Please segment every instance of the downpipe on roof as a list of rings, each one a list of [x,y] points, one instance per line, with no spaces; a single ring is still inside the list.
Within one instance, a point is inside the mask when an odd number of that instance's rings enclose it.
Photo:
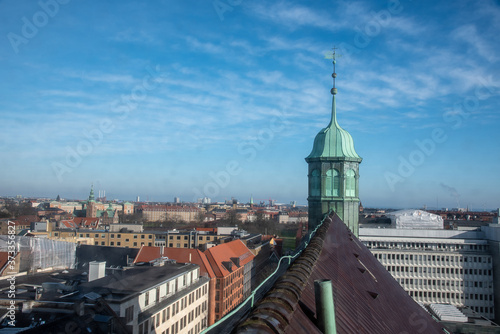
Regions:
[[[331,280],[327,279],[321,280],[314,280],[315,296],[316,310],[317,326],[323,333],[328,334],[336,334],[336,327],[334,305],[332,289],[332,284]]]

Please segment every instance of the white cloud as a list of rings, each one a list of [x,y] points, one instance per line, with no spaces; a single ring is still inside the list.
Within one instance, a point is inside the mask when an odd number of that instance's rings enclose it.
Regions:
[[[472,47],[471,51],[476,51],[478,55],[479,55],[490,62],[495,62],[499,59],[496,54],[496,50],[492,49],[489,43],[486,42],[478,32],[476,26],[469,24],[468,25],[464,25],[454,30],[452,33],[453,38],[468,43]]]

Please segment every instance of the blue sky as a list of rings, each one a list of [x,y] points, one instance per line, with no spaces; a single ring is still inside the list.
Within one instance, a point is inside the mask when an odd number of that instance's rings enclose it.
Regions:
[[[364,159],[360,166],[360,198],[367,207],[448,207],[495,208],[500,206],[499,147],[500,37],[500,4],[492,1],[148,1],[104,1],[48,0],[25,2],[10,0],[0,2],[0,150],[0,195],[12,195],[85,198],[92,182],[97,190],[106,190],[107,198],[172,200],[175,195],[188,202],[205,195],[217,201],[234,197],[241,201],[269,199],[307,203],[307,166],[304,159],[310,152],[315,134],[330,121],[332,64],[324,56],[334,45],[339,48],[337,94],[338,123],[352,134],[357,152]]]

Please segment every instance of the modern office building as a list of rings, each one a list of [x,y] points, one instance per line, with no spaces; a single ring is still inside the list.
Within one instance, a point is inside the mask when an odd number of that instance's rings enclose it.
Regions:
[[[493,224],[481,230],[469,231],[429,229],[418,228],[422,224],[416,224],[417,228],[413,230],[407,223],[404,228],[360,228],[360,239],[401,285],[416,301],[425,304],[433,304],[437,303],[448,304],[460,307],[466,306],[489,319],[494,319],[496,310],[495,301],[499,291],[495,289],[494,261],[496,261],[493,250],[495,241],[487,233]]]

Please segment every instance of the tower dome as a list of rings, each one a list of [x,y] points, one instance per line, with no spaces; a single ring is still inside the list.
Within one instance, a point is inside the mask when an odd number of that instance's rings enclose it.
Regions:
[[[332,103],[331,120],[327,127],[324,128],[316,135],[312,151],[306,159],[307,162],[318,160],[329,159],[359,162],[363,159],[356,153],[353,140],[350,134],[339,125],[336,118],[336,98],[337,90],[335,87],[335,83],[336,73],[333,73],[334,85],[331,91],[332,95]],[[333,62],[335,66],[335,60]]]

